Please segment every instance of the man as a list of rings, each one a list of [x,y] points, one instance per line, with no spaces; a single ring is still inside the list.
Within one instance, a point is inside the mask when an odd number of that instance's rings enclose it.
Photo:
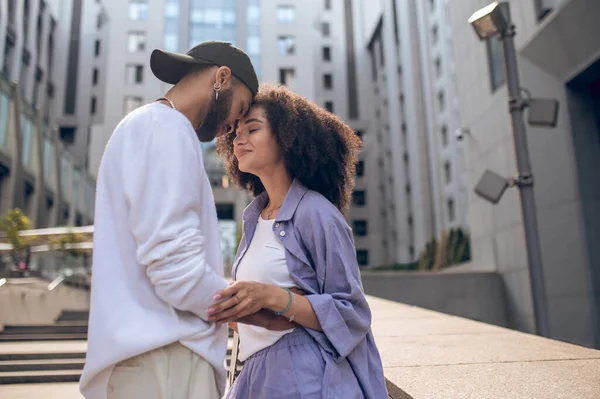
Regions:
[[[151,55],[150,66],[157,78],[174,86],[165,96],[130,113],[116,128],[105,150],[98,175],[96,201],[93,270],[87,359],[80,385],[82,394],[89,399],[110,399],[219,398],[223,393],[225,381],[224,359],[227,337],[225,327],[208,322],[207,309],[215,303],[213,296],[228,285],[224,279],[218,224],[212,191],[203,164],[200,141],[211,141],[216,135],[227,131],[247,112],[258,89],[258,79],[248,56],[240,50],[225,42],[204,42],[183,55],[156,50]]]

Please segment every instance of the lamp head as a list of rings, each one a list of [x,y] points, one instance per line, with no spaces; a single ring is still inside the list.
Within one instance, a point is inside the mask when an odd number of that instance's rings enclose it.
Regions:
[[[469,18],[469,22],[474,29],[479,39],[483,41],[489,38],[503,33],[510,27],[511,23],[509,13],[509,3],[496,1],[491,4],[477,11]]]

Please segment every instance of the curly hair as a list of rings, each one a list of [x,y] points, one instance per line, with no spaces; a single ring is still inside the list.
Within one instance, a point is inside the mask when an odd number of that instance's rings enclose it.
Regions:
[[[355,173],[358,153],[362,146],[362,141],[355,132],[340,118],[288,89],[284,86],[262,85],[252,107],[261,107],[270,125],[270,129],[283,153],[284,163],[290,176],[297,179],[307,188],[319,192],[341,211],[348,208],[355,182]],[[216,150],[224,160],[227,173],[234,184],[246,189],[256,196],[265,191],[264,187],[257,176],[239,171],[238,163],[233,151],[236,131],[217,138]]]

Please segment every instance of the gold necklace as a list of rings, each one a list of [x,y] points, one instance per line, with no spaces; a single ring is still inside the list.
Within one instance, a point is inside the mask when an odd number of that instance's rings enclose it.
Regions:
[[[276,207],[267,213],[266,210],[270,204],[270,201],[267,205],[267,207],[265,209],[265,218],[266,220],[270,220],[271,216],[276,210],[280,209],[282,205],[280,205]]]

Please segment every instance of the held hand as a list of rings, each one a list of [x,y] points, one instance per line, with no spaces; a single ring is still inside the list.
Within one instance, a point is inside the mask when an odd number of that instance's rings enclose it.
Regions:
[[[214,305],[208,309],[209,321],[214,321],[220,324],[236,321],[241,318],[255,313],[265,306],[269,293],[269,285],[251,281],[239,281],[234,283],[226,289],[219,292],[214,298],[217,302],[223,298],[229,298],[224,301]]]

